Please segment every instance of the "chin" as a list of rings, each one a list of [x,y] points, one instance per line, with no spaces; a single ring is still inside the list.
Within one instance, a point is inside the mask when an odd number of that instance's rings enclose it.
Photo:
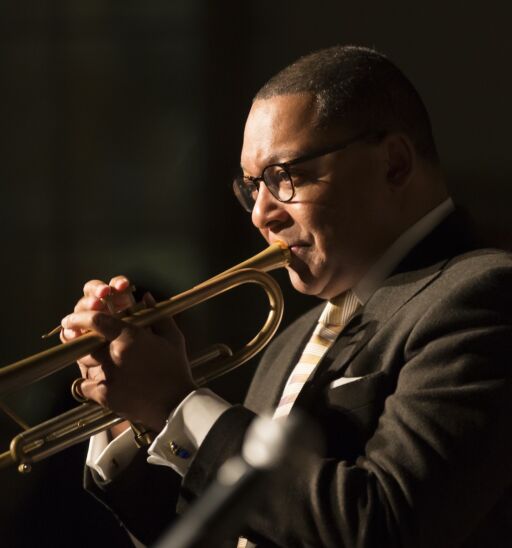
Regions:
[[[291,283],[295,290],[303,294],[317,297],[321,299],[331,299],[342,293],[352,286],[344,276],[328,277],[324,274],[323,278],[313,276],[309,270],[306,272],[299,272],[288,267],[288,272]]]
[[[311,276],[302,276],[294,270],[288,268],[288,270],[290,281],[295,290],[303,294],[321,297],[321,295],[323,288],[319,282],[319,280]]]

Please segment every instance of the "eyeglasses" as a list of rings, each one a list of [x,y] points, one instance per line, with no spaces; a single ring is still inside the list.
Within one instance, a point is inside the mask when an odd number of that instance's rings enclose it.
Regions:
[[[289,202],[295,197],[296,191],[292,176],[289,170],[291,166],[324,156],[343,149],[359,141],[374,138],[380,139],[384,136],[384,132],[373,132],[359,135],[343,143],[326,148],[298,157],[287,162],[271,164],[265,167],[260,177],[244,176],[242,172],[234,178],[233,185],[233,189],[236,196],[244,209],[248,212],[252,212],[257,198],[261,182],[263,182],[272,195],[280,202]]]

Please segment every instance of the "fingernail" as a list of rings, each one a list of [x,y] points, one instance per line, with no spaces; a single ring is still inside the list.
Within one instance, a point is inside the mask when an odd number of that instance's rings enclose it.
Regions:
[[[76,337],[76,333],[74,330],[70,329],[64,329],[63,331],[63,335],[65,340],[69,340],[74,338]]]
[[[98,290],[96,296],[98,297],[97,298],[101,299],[107,296],[111,293],[111,289],[110,286],[103,286]]]
[[[69,315],[65,317],[61,320],[61,326],[65,328],[68,326],[69,319]]]
[[[117,280],[115,284],[115,288],[116,290],[121,292],[127,289],[128,285],[129,285],[127,280]]]

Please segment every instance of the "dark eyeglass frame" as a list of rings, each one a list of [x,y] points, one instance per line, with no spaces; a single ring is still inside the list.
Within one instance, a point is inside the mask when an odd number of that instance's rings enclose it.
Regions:
[[[260,177],[245,176],[241,174],[234,179],[233,184],[233,189],[236,196],[244,209],[248,212],[252,212],[255,202],[249,208],[249,198],[246,199],[243,195],[244,190],[243,185],[248,182],[252,183],[258,192],[260,183],[263,182],[274,198],[283,203],[290,202],[295,196],[295,187],[292,176],[288,170],[289,167],[342,150],[357,142],[372,139],[379,141],[384,137],[386,131],[376,131],[372,132],[366,132],[356,136],[343,143],[320,149],[320,150],[306,154],[285,162],[275,163],[265,166]],[[276,167],[280,168],[287,174],[292,190],[289,198],[283,199],[276,195],[276,191],[265,179],[265,174],[268,170]]]

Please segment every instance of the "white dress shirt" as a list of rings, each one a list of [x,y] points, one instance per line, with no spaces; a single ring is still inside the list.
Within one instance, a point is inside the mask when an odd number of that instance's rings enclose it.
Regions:
[[[200,388],[187,396],[171,414],[166,425],[148,449],[148,463],[169,466],[181,475],[186,473],[195,454],[211,428],[221,415],[229,408],[230,404],[206,388]],[[365,304],[372,294],[414,246],[443,221],[455,209],[452,200],[448,199],[432,210],[401,234],[368,271],[353,290],[361,304]],[[104,481],[112,480],[120,471],[130,463],[137,450],[131,429],[109,442],[109,435],[104,432],[91,438],[86,464],[97,472]],[[173,442],[188,452],[189,456],[185,458],[174,455],[169,445]],[[334,382],[342,383],[344,379],[339,379]]]

